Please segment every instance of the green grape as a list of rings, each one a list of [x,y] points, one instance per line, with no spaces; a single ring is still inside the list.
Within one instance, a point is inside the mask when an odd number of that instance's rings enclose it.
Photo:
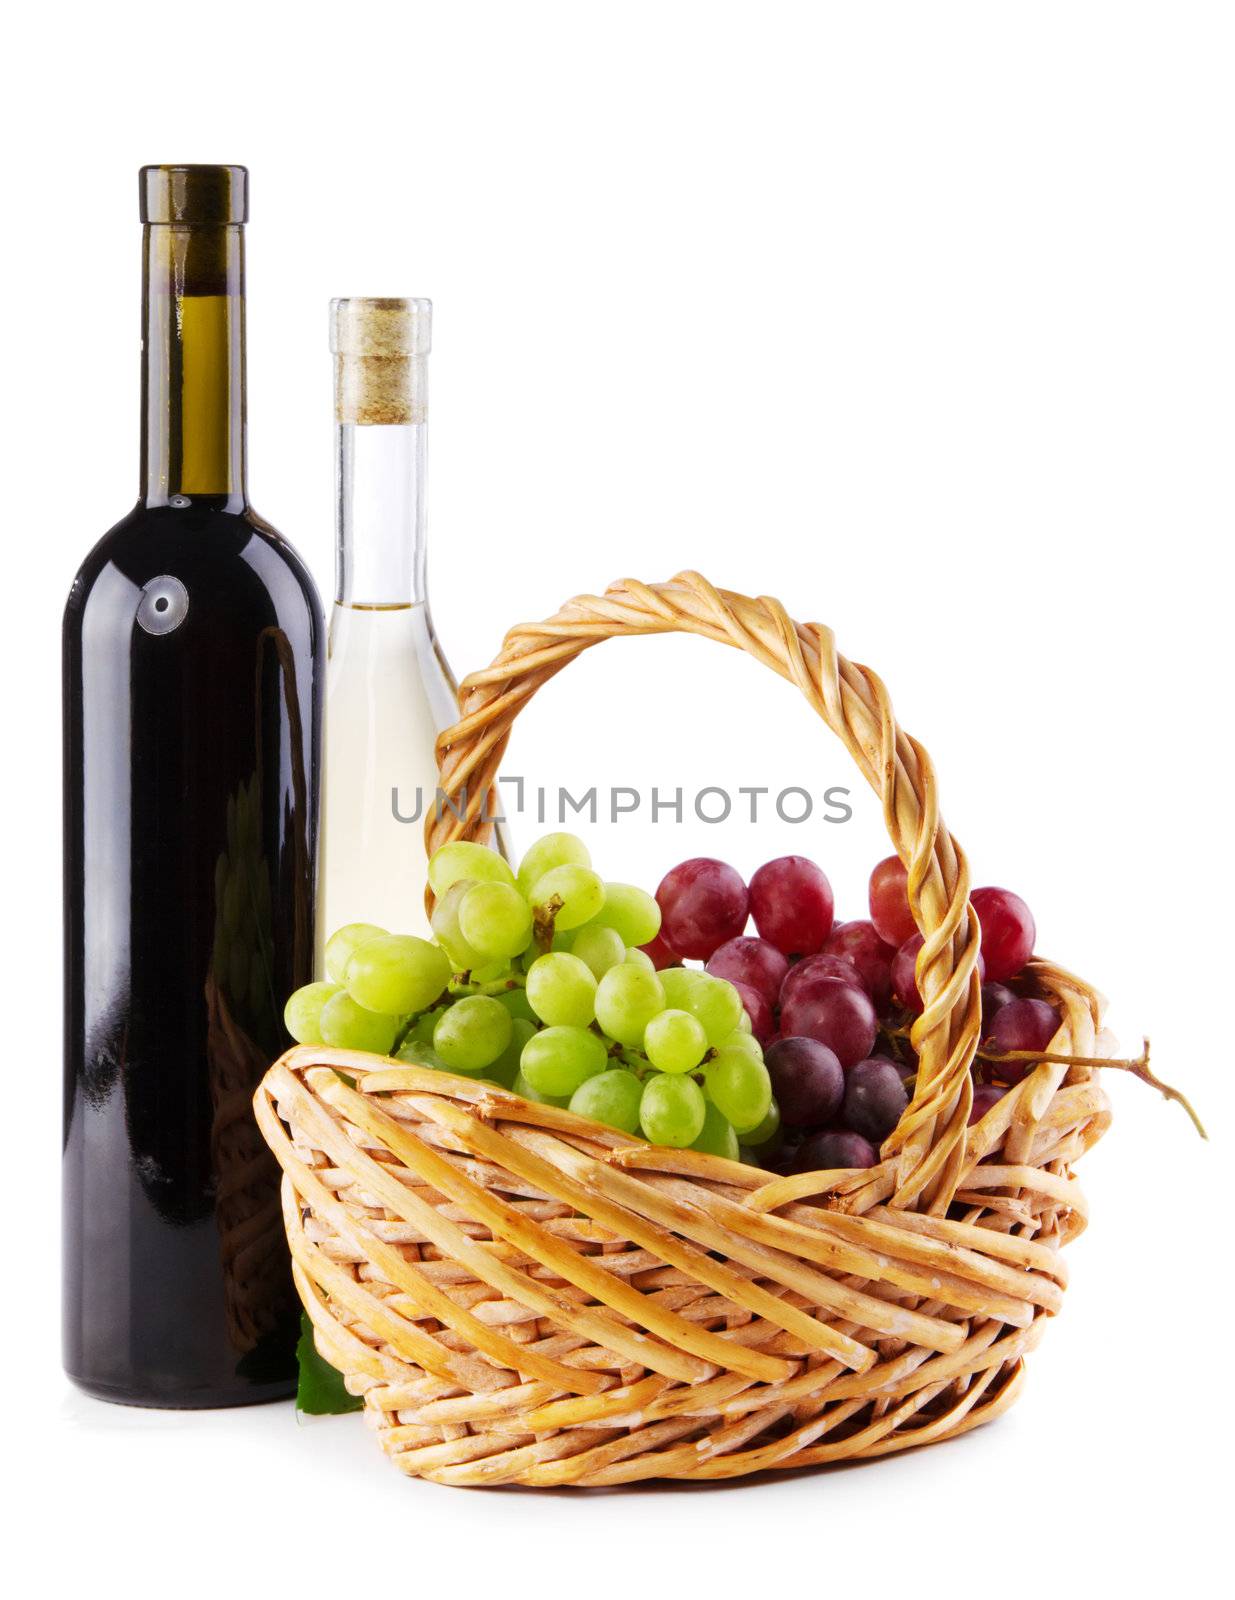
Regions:
[[[670,1009],[659,1012],[649,1021],[645,1030],[643,1048],[651,1064],[660,1071],[674,1074],[692,1071],[702,1060],[708,1048],[708,1041],[701,1023],[688,1012]]]
[[[476,884],[473,879],[460,879],[437,898],[430,920],[434,937],[446,953],[455,970],[461,972],[469,972],[483,963],[483,958],[468,942],[462,933],[459,923],[459,911],[465,897]]]
[[[532,1022],[539,1021],[528,1002],[528,989],[505,989],[498,995],[494,995],[494,1000],[498,1000],[499,1005],[504,1005],[515,1021]]]
[[[648,943],[660,932],[661,914],[657,901],[643,889],[625,883],[606,883],[604,905],[593,918],[595,924],[612,928],[618,932],[625,945],[637,947]]]
[[[482,882],[474,885],[463,897],[458,910],[459,929],[467,943],[482,957],[489,960],[509,960],[522,952],[531,941],[533,924],[531,910],[523,896],[512,886],[506,883]]]
[[[470,980],[474,983],[485,985],[505,980],[510,977],[511,967],[509,960],[491,962],[485,965],[474,966],[470,972]]]
[[[649,1078],[643,1089],[640,1105],[640,1123],[645,1136],[654,1143],[675,1148],[686,1148],[702,1133],[706,1117],[706,1102],[702,1092],[691,1076],[656,1074]]]
[[[777,1103],[773,1097],[770,1103],[768,1111],[760,1123],[744,1135],[744,1143],[756,1149],[770,1142],[780,1130],[781,1118]]]
[[[740,1149],[737,1135],[732,1125],[714,1104],[707,1103],[704,1124],[700,1133],[692,1143],[691,1148],[735,1161],[740,1159]]]
[[[712,974],[694,970],[693,966],[667,966],[662,973],[657,973],[665,992],[665,1000],[678,1011],[688,1011],[703,1024],[707,1040],[714,1048],[730,1034],[745,1032],[742,1022],[750,1026],[740,994],[724,978],[713,978]]]
[[[753,1033],[753,1025],[749,1015],[743,1006],[743,1011],[738,1023],[738,1032],[749,1034]]]
[[[762,1062],[764,1058],[762,1047],[752,1033],[747,1032],[740,1027],[724,1037],[716,1046],[717,1050],[733,1049],[744,1050],[755,1059]]]
[[[596,1017],[605,1033],[611,1038],[631,1048],[641,1048],[649,1021],[665,1008],[665,993],[658,976],[638,966],[624,962],[609,969],[602,978],[597,988],[595,1000]]]
[[[371,939],[387,936],[387,929],[366,923],[352,923],[339,928],[328,940],[325,947],[325,965],[328,977],[341,985],[345,980],[347,966],[352,956],[359,946]]]
[[[462,1072],[477,1071],[488,1067],[499,1058],[511,1041],[513,1022],[509,1012],[495,999],[480,994],[459,999],[440,1017],[434,1029],[433,1047],[451,1069]]]
[[[466,841],[456,841],[439,847],[428,862],[428,880],[434,895],[440,897],[456,882],[467,879],[478,881],[503,883],[512,886],[516,883],[514,873],[501,855],[489,847]]]
[[[325,1004],[331,997],[340,992],[341,985],[331,982],[313,982],[299,988],[289,997],[284,1010],[284,1023],[288,1033],[298,1042],[304,1044],[324,1043],[320,1026],[321,1013]]]
[[[620,936],[614,929],[590,922],[576,932],[565,936],[571,940],[570,951],[589,967],[595,978],[599,979],[609,968],[624,961],[626,957],[626,948]]]
[[[549,871],[559,866],[567,865],[591,868],[591,857],[586,845],[577,836],[564,832],[555,832],[544,836],[532,844],[520,863],[517,881],[521,891],[528,897],[540,878]]]
[[[569,1105],[570,1095],[550,1095],[539,1091],[532,1086],[520,1071],[511,1085],[511,1091],[532,1102],[565,1108]]]
[[[596,980],[588,966],[573,953],[557,952],[540,956],[527,972],[527,999],[538,1017],[550,1026],[565,1025],[577,1028],[586,1028],[595,1017]]]
[[[553,1026],[532,1035],[524,1046],[520,1062],[521,1075],[541,1094],[570,1097],[585,1080],[605,1070],[608,1058],[604,1043],[598,1036],[585,1029],[571,1026]]]
[[[409,1040],[427,1044],[431,1044],[436,1023],[449,1007],[449,1003],[427,1010],[412,1023],[407,1036]]]
[[[432,1070],[447,1071],[451,1070],[431,1044],[409,1036],[396,1052],[395,1059],[405,1063],[419,1066]]]
[[[436,945],[413,935],[386,935],[365,941],[352,955],[347,966],[345,983],[349,993],[357,1003],[372,1011],[396,1014],[420,1011],[438,999],[450,981],[451,968],[448,956]]]
[[[517,986],[506,990],[495,997],[510,1013],[515,1020],[524,1020],[536,1023],[537,1018],[527,998],[525,987]]]
[[[764,1064],[756,1061],[744,1050],[724,1050],[718,1052],[707,1064],[704,1070],[704,1079],[707,1096],[728,1119],[740,1134],[756,1129],[768,1114],[772,1098],[770,1077]]]
[[[537,1031],[536,1023],[517,1017],[513,1022],[510,1041],[506,1048],[487,1070],[487,1075],[502,1087],[511,1089],[518,1074],[522,1052],[527,1042]]]
[[[573,953],[574,933],[555,932],[547,952],[534,941],[517,960],[525,974],[544,953]]]
[[[561,902],[555,914],[554,927],[563,931],[574,929],[591,920],[604,904],[604,884],[597,874],[582,866],[562,865],[551,869],[537,880],[530,897],[534,909],[546,908],[554,901]]]
[[[632,1135],[637,1131],[643,1086],[634,1073],[620,1067],[603,1071],[587,1080],[574,1092],[569,1104],[570,1111]]]
[[[638,966],[647,971],[655,973],[657,969],[651,957],[643,950],[637,947],[631,947],[626,950],[624,958],[625,962]]]
[[[728,982],[705,973],[697,973],[682,1006],[700,1021],[711,1045],[716,1046],[733,1031],[741,1031],[741,1020],[746,1014],[737,990]]]
[[[676,1009],[689,1009],[687,1002],[699,986],[701,981],[706,975],[697,969],[682,967],[671,967],[665,969],[658,974],[665,992],[667,1006]]]
[[[337,1047],[365,1051],[378,1055],[388,1055],[401,1025],[399,1016],[378,1013],[362,1007],[343,989],[328,999],[322,1009],[319,1023],[323,1042]]]

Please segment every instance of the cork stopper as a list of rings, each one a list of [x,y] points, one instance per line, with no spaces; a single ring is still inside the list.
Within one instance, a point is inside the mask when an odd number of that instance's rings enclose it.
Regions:
[[[344,298],[331,302],[331,346],[335,367],[335,412],[338,423],[365,425],[403,425],[425,422],[427,406],[427,358],[431,345],[432,303],[426,299],[380,298]]]

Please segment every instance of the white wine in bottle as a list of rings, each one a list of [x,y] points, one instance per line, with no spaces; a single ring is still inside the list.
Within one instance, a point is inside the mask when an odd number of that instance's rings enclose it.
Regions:
[[[431,344],[431,303],[425,299],[351,298],[332,302],[331,341],[335,371],[337,550],[337,587],[329,634],[324,773],[321,937],[359,920],[395,931],[421,933],[428,927],[423,902],[426,874],[423,822],[437,801],[436,735],[458,718],[455,683],[435,635],[427,596],[424,497],[428,352]]]

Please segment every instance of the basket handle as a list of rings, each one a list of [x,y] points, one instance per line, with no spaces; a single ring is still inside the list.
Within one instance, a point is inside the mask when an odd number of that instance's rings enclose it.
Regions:
[[[969,900],[969,871],[965,855],[940,818],[934,765],[920,744],[898,727],[886,689],[876,674],[837,653],[831,629],[794,622],[777,601],[718,590],[699,574],[687,570],[667,583],[649,585],[627,579],[612,585],[603,596],[578,595],[546,621],[514,627],[489,667],[466,678],[460,688],[461,719],[436,741],[442,792],[460,799],[457,807],[430,808],[424,831],[429,852],[456,838],[487,841],[492,833],[490,800],[516,715],[537,690],[583,651],[610,637],[681,632],[695,634],[744,651],[795,685],[846,747],[869,784],[881,796],[888,835],[908,871],[909,901],[924,942],[917,963],[917,983],[926,1006],[910,1032],[920,1062],[913,1101],[881,1152],[892,1173],[891,1205],[945,1211],[960,1176],[973,1093],[969,1072],[980,1032],[979,928]]]

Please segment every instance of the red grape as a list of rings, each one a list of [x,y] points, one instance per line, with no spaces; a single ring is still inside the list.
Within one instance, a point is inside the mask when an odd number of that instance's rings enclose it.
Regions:
[[[1014,992],[1004,984],[995,982],[988,982],[983,984],[981,992],[981,1014],[983,1035],[987,1032],[995,1016],[1002,1007],[1017,998]]]
[[[1004,1087],[993,1084],[984,1083],[975,1087],[972,1107],[968,1121],[970,1126],[979,1122],[1007,1091]]]
[[[781,1176],[786,1176],[794,1171],[797,1153],[802,1142],[802,1136],[800,1132],[788,1130],[783,1128],[770,1145],[761,1147],[756,1152],[765,1168]]]
[[[893,1131],[907,1107],[908,1097],[896,1064],[889,1060],[873,1057],[859,1062],[846,1073],[846,1086],[841,1115],[846,1128],[868,1139],[877,1146]]]
[[[810,1038],[785,1037],[769,1048],[765,1059],[784,1129],[814,1128],[830,1122],[839,1110],[844,1094],[845,1081],[841,1064],[832,1050]]]
[[[763,939],[743,936],[731,939],[717,949],[707,963],[707,971],[715,976],[737,983],[745,984],[762,994],[770,1004],[775,1004],[789,968],[788,960],[779,950]]]
[[[899,947],[918,930],[910,909],[907,891],[907,869],[897,856],[891,856],[878,863],[871,874],[869,889],[869,903],[872,923],[883,942]]]
[[[681,965],[681,957],[671,949],[664,939],[662,934],[658,933],[651,941],[640,947],[649,957],[658,971],[672,966]]]
[[[1035,922],[1028,906],[1020,897],[1010,891],[994,887],[982,887],[971,892],[970,901],[978,916],[981,929],[981,950],[989,980],[999,982],[1015,975],[1032,955],[1036,936]]]
[[[799,1146],[794,1157],[792,1170],[797,1173],[834,1169],[867,1168],[877,1165],[878,1153],[870,1142],[859,1134],[845,1130],[835,1129],[812,1135]]]
[[[865,992],[840,977],[820,977],[803,984],[782,1008],[781,1029],[788,1036],[804,1036],[817,1040],[835,1052],[843,1067],[850,1067],[870,1054],[879,1027],[873,1004]]]
[[[673,868],[662,881],[655,895],[662,913],[661,939],[682,957],[706,960],[725,942],[741,934],[746,924],[748,912],[748,892],[745,884],[734,868],[714,858],[693,858]]]
[[[916,960],[925,940],[919,932],[906,941],[897,952],[892,965],[892,988],[895,998],[909,1010],[919,1014],[923,1011],[924,1005],[916,982]],[[980,952],[977,959],[977,967],[980,983],[985,977],[985,968],[983,958]]]
[[[898,1002],[915,1013],[921,1013],[924,1007],[916,982],[916,958],[924,943],[922,933],[916,933],[904,941],[897,951],[892,964],[891,975],[892,991]]]
[[[857,987],[864,988],[860,975],[854,963],[846,957],[827,954],[820,954],[808,957],[788,968],[779,995],[779,1002],[782,1006],[802,985],[820,977],[837,977]]]
[[[813,862],[802,856],[786,856],[767,863],[758,869],[750,884],[750,909],[760,935],[787,956],[812,954],[821,950],[832,929],[834,917],[834,896],[829,880]]]
[[[998,1011],[984,1042],[986,1048],[993,1052],[1016,1051],[1041,1051],[1047,1048],[1059,1026],[1059,1018],[1053,1007],[1043,1000],[1019,998],[1009,1002]],[[1005,1083],[1018,1083],[1035,1064],[1022,1061],[989,1063],[990,1070]]]
[[[771,1005],[767,998],[748,984],[730,979],[733,987],[737,990],[751,1024],[752,1033],[762,1046],[766,1044],[775,1029],[775,1019]]]
[[[865,988],[881,1015],[886,1009],[891,996],[891,965],[897,950],[881,940],[872,922],[861,920],[835,925],[824,947],[825,953],[842,956],[853,963]]]

